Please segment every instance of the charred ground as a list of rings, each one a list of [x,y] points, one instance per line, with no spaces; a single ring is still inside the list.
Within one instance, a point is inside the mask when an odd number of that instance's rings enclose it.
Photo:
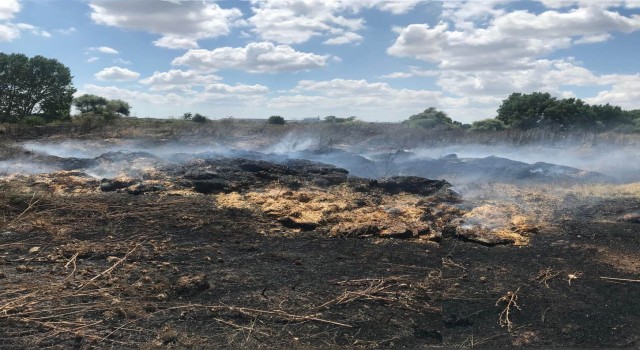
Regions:
[[[33,152],[18,145],[6,145],[3,158],[18,154],[30,164],[55,165],[55,169],[39,174],[6,175],[1,179],[0,290],[0,332],[6,348],[40,347],[45,348],[192,348],[215,347],[248,348],[429,348],[433,347],[486,348],[527,346],[582,347],[636,347],[640,338],[638,304],[640,189],[636,184],[619,185],[598,174],[544,164],[532,165],[493,158],[483,161],[454,158],[422,160],[446,173],[467,172],[476,162],[501,166],[502,181],[468,184],[462,197],[451,191],[449,182],[418,177],[359,178],[338,167],[319,162],[343,151],[306,150],[306,159],[240,151],[218,154],[198,152],[161,156],[141,151],[109,152],[93,157],[59,157]],[[403,163],[404,153],[392,154],[378,163],[348,153],[348,163],[377,172],[422,167],[412,159]],[[111,176],[96,177],[95,170]]]

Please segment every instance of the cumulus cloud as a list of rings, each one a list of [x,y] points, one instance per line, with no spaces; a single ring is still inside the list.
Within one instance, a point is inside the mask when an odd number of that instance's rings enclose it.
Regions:
[[[195,86],[204,86],[212,83],[213,82],[221,80],[222,78],[216,75],[208,74],[202,74],[193,70],[171,70],[166,72],[154,72],[153,75],[147,78],[140,80],[140,83],[150,86],[150,89],[159,91],[164,90],[189,90]]]
[[[214,71],[226,69],[232,69],[245,71],[253,73],[268,73],[306,70],[320,68],[326,65],[329,56],[297,51],[288,45],[275,45],[269,42],[262,42],[258,43],[250,43],[243,47],[223,47],[212,50],[190,50],[183,55],[173,60],[172,64],[178,66],[187,66],[202,71]]]
[[[159,39],[154,42],[156,46],[174,49],[190,49],[198,47],[198,40],[214,38],[229,34],[235,21],[241,18],[242,12],[235,8],[225,9],[214,3],[199,1],[181,1],[155,0],[151,2],[145,1],[115,0],[117,1],[95,1],[90,4],[92,10],[91,17],[95,23],[127,29],[140,30],[160,35]]]
[[[362,38],[357,32],[365,27],[364,19],[357,15],[364,9],[376,9],[397,14],[402,14],[408,12],[424,0],[251,0],[253,15],[246,21],[255,28],[251,30],[263,40],[286,44],[301,44],[317,36],[331,37],[324,41],[325,44],[338,45],[361,42]]]
[[[140,74],[136,72],[130,70],[126,68],[117,67],[116,66],[106,68],[99,72],[95,74],[95,79],[103,81],[113,81],[118,82],[131,81],[139,78]]]
[[[21,8],[20,4],[18,0],[3,0],[0,4],[0,20],[8,20],[14,18],[15,14],[19,12]]]
[[[410,57],[438,64],[440,68],[465,70],[484,69],[520,69],[521,65],[532,61],[536,58],[549,54],[557,50],[570,47],[575,37],[579,40],[608,39],[605,35],[614,32],[629,33],[640,29],[640,16],[626,16],[603,7],[589,6],[569,10],[565,12],[555,11],[547,11],[537,14],[522,10],[501,14],[492,19],[486,27],[468,27],[452,29],[446,21],[431,27],[427,24],[413,24],[396,30],[399,35],[395,42],[387,51],[390,55],[401,57]]]

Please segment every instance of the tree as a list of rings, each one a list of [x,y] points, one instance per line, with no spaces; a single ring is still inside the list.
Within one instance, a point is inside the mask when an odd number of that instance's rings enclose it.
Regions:
[[[286,122],[284,118],[280,116],[274,115],[275,116],[270,116],[267,121],[268,124],[279,125],[284,125]]]
[[[118,99],[114,100],[109,100],[104,97],[91,94],[85,94],[73,99],[73,105],[79,110],[81,114],[90,114],[104,119],[108,121],[115,119],[121,116],[129,116],[131,107],[127,102]]]
[[[72,84],[72,77],[68,68],[55,59],[49,59],[42,56],[37,56],[30,58],[22,54],[8,54],[0,53],[0,121],[13,122],[21,121],[27,116],[37,114],[48,120],[69,118],[73,95],[76,91]]]
[[[431,107],[418,114],[413,115],[407,120],[403,121],[403,123],[414,127],[431,128],[439,127],[448,128],[456,128],[462,125],[461,123],[455,124],[452,119],[448,117],[446,113],[438,110],[434,107]]]
[[[514,93],[504,100],[498,110],[498,115],[496,118],[508,126],[523,129],[529,129],[540,125],[544,119],[546,109],[557,100],[548,93],[535,92],[531,94]]]
[[[107,102],[106,108],[107,112],[112,113],[110,114],[116,113],[123,116],[129,116],[131,107],[128,103],[122,100],[117,99],[115,100],[111,100]]]
[[[191,121],[199,123],[204,123],[208,121],[208,118],[205,116],[198,113],[196,113],[191,119]]]
[[[89,94],[85,94],[78,97],[73,100],[73,105],[82,113],[87,113],[91,112],[94,113],[99,114],[105,111],[109,101],[105,98],[100,96]]]

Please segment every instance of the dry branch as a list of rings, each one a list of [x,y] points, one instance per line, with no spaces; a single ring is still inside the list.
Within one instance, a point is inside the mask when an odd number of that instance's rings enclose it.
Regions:
[[[506,304],[504,308],[500,314],[498,322],[501,327],[507,326],[509,333],[513,327],[513,323],[511,318],[511,314],[512,308],[516,308],[518,310],[522,310],[517,303],[519,288],[514,292],[508,291],[505,295],[498,299],[495,305],[498,306],[502,303]]]

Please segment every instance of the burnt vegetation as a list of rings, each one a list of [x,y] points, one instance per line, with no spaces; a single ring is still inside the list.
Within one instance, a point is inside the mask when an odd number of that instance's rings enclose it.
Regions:
[[[638,347],[640,310],[636,295],[640,284],[640,188],[637,167],[638,113],[613,106],[590,106],[577,99],[558,99],[544,93],[513,94],[501,104],[496,118],[463,125],[432,106],[400,123],[383,124],[333,116],[292,122],[277,115],[265,120],[217,119],[189,112],[176,119],[132,118],[129,103],[88,94],[70,99],[72,87],[63,83],[64,110],[51,119],[50,100],[41,100],[27,113],[7,112],[10,100],[2,100],[0,155],[0,332],[3,348],[159,348],[327,348]],[[550,161],[531,161],[522,153],[512,152],[513,158],[479,155],[480,147],[552,154]],[[27,68],[43,59],[3,55],[4,70],[16,63]],[[595,155],[586,168],[564,162],[563,153]],[[30,89],[3,82],[3,91],[23,95]],[[623,165],[610,166],[605,160],[620,158]],[[454,145],[467,155],[446,152]]]

